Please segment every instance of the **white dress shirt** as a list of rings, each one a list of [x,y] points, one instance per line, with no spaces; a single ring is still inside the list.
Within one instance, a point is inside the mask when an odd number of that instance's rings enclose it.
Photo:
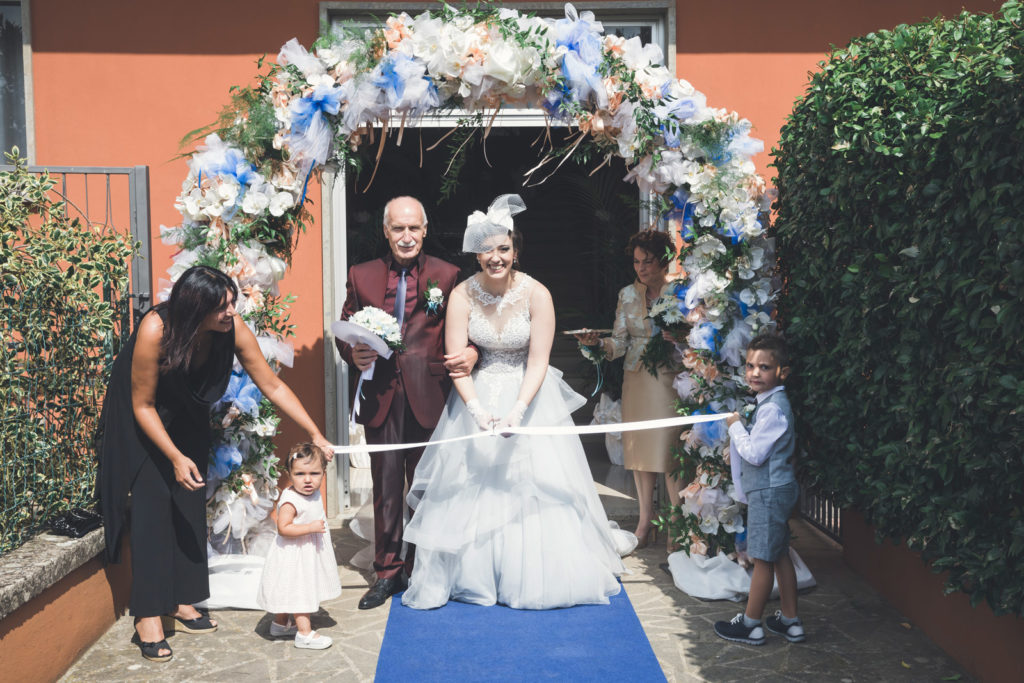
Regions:
[[[760,466],[767,460],[776,441],[783,436],[788,427],[788,422],[780,409],[773,403],[761,405],[763,401],[773,394],[784,389],[784,385],[779,385],[767,391],[757,394],[756,399],[758,406],[756,420],[749,432],[740,421],[735,422],[729,427],[730,445],[730,468],[739,500],[746,502],[740,481],[740,458],[755,466]]]

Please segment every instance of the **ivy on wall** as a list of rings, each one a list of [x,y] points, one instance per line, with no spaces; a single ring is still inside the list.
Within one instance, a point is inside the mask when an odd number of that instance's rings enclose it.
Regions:
[[[1024,418],[1024,356],[1019,348],[1024,332],[1024,42],[1020,1],[1005,3],[997,15],[963,15],[866,35],[828,56],[783,128],[778,151],[778,248],[786,286],[779,310],[794,345],[797,375],[792,383],[807,454],[801,465],[808,482],[844,505],[860,509],[883,537],[903,540],[946,576],[947,591],[966,591],[974,605],[985,599],[997,613],[1024,614]]]

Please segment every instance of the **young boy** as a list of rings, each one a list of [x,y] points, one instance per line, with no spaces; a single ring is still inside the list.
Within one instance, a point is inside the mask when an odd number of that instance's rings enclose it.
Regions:
[[[765,621],[767,629],[781,635],[791,642],[805,641],[805,634],[797,612],[797,590],[795,569],[788,551],[790,535],[787,521],[799,497],[794,468],[795,442],[794,419],[783,384],[790,371],[786,342],[779,336],[765,334],[754,338],[747,347],[745,378],[757,401],[749,433],[735,412],[728,419],[732,458],[741,457],[741,488],[748,501],[747,553],[755,562],[746,609],[730,621],[720,621],[715,624],[715,633],[726,640],[760,646],[766,641],[761,619],[764,608],[773,588],[773,575],[778,581],[781,609]]]

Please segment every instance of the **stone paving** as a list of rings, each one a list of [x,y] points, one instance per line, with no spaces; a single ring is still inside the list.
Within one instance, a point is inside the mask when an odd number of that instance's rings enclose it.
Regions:
[[[627,557],[626,564],[633,573],[623,577],[623,582],[668,681],[836,681],[844,683],[867,681],[967,681],[972,680],[919,630],[909,623],[844,564],[839,547],[808,525],[794,521],[794,545],[815,576],[818,586],[800,595],[800,610],[809,636],[805,643],[791,644],[769,632],[766,646],[750,647],[721,640],[712,632],[713,621],[732,618],[743,605],[726,601],[700,601],[677,590],[663,565],[667,559],[661,542]],[[342,597],[324,604],[313,620],[314,627],[335,639],[333,647],[324,651],[296,650],[290,639],[274,640],[268,636],[269,614],[240,610],[216,610],[221,629],[210,635],[177,634],[168,639],[175,657],[168,663],[147,663],[131,643],[132,619],[122,618],[74,664],[61,681],[291,681],[372,681],[388,615],[388,606],[364,612],[355,608],[371,577],[348,562],[365,544],[339,519],[332,530],[343,586]],[[598,485],[610,516],[628,525],[632,502],[627,496]],[[601,479],[622,490],[629,478],[612,468]],[[772,614],[779,604],[770,602],[766,614]]]

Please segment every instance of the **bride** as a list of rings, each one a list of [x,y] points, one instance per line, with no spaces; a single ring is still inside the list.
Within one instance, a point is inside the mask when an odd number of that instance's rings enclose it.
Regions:
[[[579,438],[574,434],[494,436],[428,447],[417,467],[408,497],[414,513],[403,538],[416,546],[416,562],[402,604],[419,609],[437,608],[451,599],[482,605],[500,603],[519,609],[542,609],[606,602],[621,589],[616,577],[625,570],[619,557],[634,548],[637,538],[610,525],[595,489]],[[526,208],[517,195],[502,195],[492,203],[486,215],[478,211],[469,217],[462,250],[476,254],[482,271],[456,287],[449,298],[446,320],[447,353],[459,351],[471,340],[480,351],[480,361],[472,376],[457,379],[432,440],[522,426],[539,427],[572,426],[571,412],[585,403],[548,364],[556,320],[550,294],[542,284],[516,269],[520,239],[511,217]]]

